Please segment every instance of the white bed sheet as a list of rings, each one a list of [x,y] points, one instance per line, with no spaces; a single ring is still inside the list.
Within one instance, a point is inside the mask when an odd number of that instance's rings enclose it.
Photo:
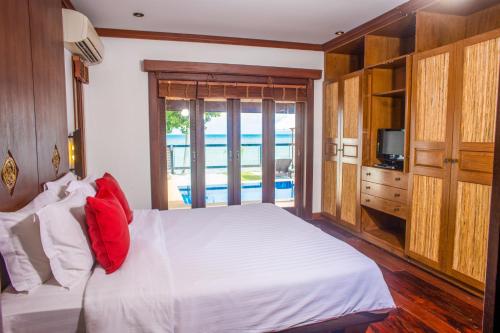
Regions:
[[[98,265],[87,284],[84,299],[85,324],[89,332],[170,332],[181,333],[270,332],[319,322],[358,312],[388,310],[395,306],[378,266],[371,260],[343,242],[334,238],[282,209],[270,204],[158,212],[154,210],[134,211],[134,220],[130,226],[131,246],[127,259],[119,270],[108,276]]]
[[[3,291],[1,297],[1,303],[4,332],[16,332],[23,333],[27,332],[54,333],[85,332],[83,313],[83,296],[87,279],[83,280],[70,291],[60,286],[54,278],[52,278],[29,293],[18,293],[10,286]]]
[[[161,219],[158,210],[134,210],[134,219],[129,226],[131,241],[129,252],[125,261],[119,269],[111,274],[107,275],[102,267],[97,265],[87,284],[84,299],[85,324],[88,332],[96,333],[127,332],[159,332],[168,333],[173,332],[174,321],[172,311],[173,296],[172,296],[169,260],[166,250]]]
[[[358,312],[392,309],[395,305],[379,268],[374,262],[347,244],[334,238],[282,209],[270,204],[253,205],[161,212],[172,275],[175,323],[175,333],[218,332],[269,332],[323,321]]]

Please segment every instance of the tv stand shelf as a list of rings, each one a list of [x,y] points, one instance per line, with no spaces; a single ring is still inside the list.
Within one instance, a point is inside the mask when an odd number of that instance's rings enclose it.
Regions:
[[[406,222],[408,211],[407,201],[408,175],[400,171],[391,170],[367,166],[362,166],[362,172],[361,195],[361,219],[362,233],[371,241],[391,251],[402,255],[404,249]]]

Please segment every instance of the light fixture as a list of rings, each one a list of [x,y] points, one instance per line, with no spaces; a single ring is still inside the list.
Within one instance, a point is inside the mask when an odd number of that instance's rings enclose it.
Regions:
[[[336,34],[335,35],[339,36],[344,34],[346,32],[342,31],[338,31],[334,33]]]
[[[73,171],[74,173],[75,167],[75,146],[73,133],[68,136],[68,151],[69,167],[70,171]]]
[[[144,14],[140,12],[134,12],[133,15],[135,17],[140,18],[144,17]]]
[[[189,110],[187,108],[183,108],[181,111],[181,115],[184,117],[188,117],[189,115]]]

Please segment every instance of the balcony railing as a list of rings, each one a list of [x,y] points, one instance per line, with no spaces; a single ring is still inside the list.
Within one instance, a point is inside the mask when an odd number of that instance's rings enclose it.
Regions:
[[[180,171],[190,169],[191,154],[190,153],[190,145],[175,144],[177,145],[167,145],[167,166],[169,171],[175,174],[175,171]],[[227,168],[227,144],[207,144],[205,147],[205,161],[207,169],[223,169]],[[241,144],[241,150],[240,154],[242,162],[241,168],[257,168],[262,167],[262,144],[256,143],[250,144]],[[286,158],[293,159],[293,143],[277,143],[275,146],[278,153],[279,149],[280,158]]]

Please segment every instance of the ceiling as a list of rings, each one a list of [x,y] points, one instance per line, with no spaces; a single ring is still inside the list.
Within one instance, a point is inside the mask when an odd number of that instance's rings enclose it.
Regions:
[[[408,0],[139,0],[71,0],[77,10],[87,15],[95,27],[210,35],[311,43],[324,43],[335,37],[335,31],[347,31],[407,1]],[[131,14],[135,12],[141,12],[146,15],[142,18],[136,18]]]

